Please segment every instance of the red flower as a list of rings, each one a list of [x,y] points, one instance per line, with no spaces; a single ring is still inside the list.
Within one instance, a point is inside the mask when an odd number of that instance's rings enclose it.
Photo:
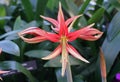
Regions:
[[[59,8],[57,20],[47,17],[42,16],[40,16],[44,19],[48,21],[54,25],[55,26],[51,28],[55,31],[55,33],[47,32],[39,28],[33,27],[31,27],[18,33],[21,38],[26,42],[31,43],[36,43],[41,42],[47,40],[54,42],[58,42],[60,43],[56,49],[49,55],[46,57],[45,57],[41,59],[48,60],[54,58],[59,55],[60,55],[60,52],[62,56],[61,60],[62,64],[62,76],[64,76],[65,71],[68,60],[68,53],[69,53],[76,58],[81,60],[87,63],[89,63],[89,61],[88,61],[82,57],[74,47],[67,42],[69,42],[73,41],[78,38],[84,39],[85,40],[94,41],[98,39],[102,36],[103,32],[101,32],[98,30],[94,28],[90,28],[95,24],[92,24],[76,31],[72,32],[70,32],[72,26],[74,22],[77,18],[81,16],[81,15],[76,16],[68,19],[68,20],[65,21],[61,6],[61,4],[59,4]],[[27,35],[30,34],[36,36],[32,38],[27,38],[23,36],[27,34]]]

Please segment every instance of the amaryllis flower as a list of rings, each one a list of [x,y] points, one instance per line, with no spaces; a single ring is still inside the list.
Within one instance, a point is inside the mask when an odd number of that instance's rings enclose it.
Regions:
[[[59,4],[59,8],[57,20],[47,17],[42,16],[40,16],[44,19],[48,21],[53,24],[53,25],[52,29],[56,32],[55,33],[47,32],[46,31],[36,27],[31,27],[22,31],[18,33],[21,38],[26,42],[31,43],[36,43],[41,42],[47,40],[54,42],[58,42],[59,44],[55,50],[50,54],[47,56],[41,59],[48,60],[52,59],[61,54],[62,56],[61,60],[62,64],[62,76],[64,76],[65,71],[68,61],[69,63],[68,58],[68,53],[69,53],[76,58],[83,61],[87,63],[89,63],[89,61],[88,61],[80,55],[80,54],[72,45],[67,42],[70,42],[76,40],[78,38],[80,38],[84,40],[94,41],[100,38],[103,33],[98,30],[94,28],[91,28],[94,24],[89,25],[83,28],[73,32],[70,32],[72,26],[74,22],[77,18],[81,16],[81,15],[76,16],[68,19],[68,20],[65,21],[61,6],[61,4]],[[24,36],[26,35],[34,35],[34,37],[32,38],[28,38]]]

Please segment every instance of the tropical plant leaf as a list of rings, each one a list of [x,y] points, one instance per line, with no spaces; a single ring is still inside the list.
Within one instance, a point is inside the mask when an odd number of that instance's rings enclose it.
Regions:
[[[40,58],[44,57],[50,54],[51,52],[47,50],[32,50],[25,53],[25,55],[29,57]]]
[[[21,28],[22,27],[21,23],[22,21],[20,16],[19,15],[16,19],[16,20],[14,24],[13,30],[17,30]]]
[[[27,21],[30,21],[34,19],[34,14],[32,6],[29,0],[21,0],[22,2],[23,8],[24,6],[24,11],[26,15],[27,19]]]
[[[68,7],[69,12],[71,15],[72,16],[77,15],[78,14],[78,10],[77,5],[72,1],[74,0],[65,0]]]
[[[33,77],[31,73],[19,63],[15,61],[2,61],[4,62],[0,62],[0,69],[6,70],[11,69],[12,70],[16,70],[23,73],[25,75],[29,78],[30,82],[37,82],[37,80]]]
[[[67,82],[66,75],[63,77],[61,75],[61,69],[59,68],[55,70],[56,76],[57,78],[57,82]]]
[[[5,23],[5,20],[3,19],[1,19],[2,18],[6,16],[6,12],[5,7],[1,6],[0,7],[0,24],[0,28],[3,28]]]
[[[0,41],[0,49],[1,47],[4,52],[17,56],[20,56],[20,50],[18,46],[18,45],[11,41],[7,40],[2,40],[4,41]]]
[[[105,9],[103,8],[99,8],[88,21],[88,24],[97,23],[102,17],[104,13]]]
[[[119,44],[120,38],[120,34],[119,34],[111,41],[110,41],[106,38],[103,43],[102,47],[103,53],[104,51],[104,55],[106,62],[106,66],[107,72],[109,72],[118,54],[120,50],[120,42]],[[114,28],[116,28],[115,26]]]
[[[82,5],[80,9],[78,14],[83,14],[91,0],[86,0]]]
[[[119,60],[117,61],[116,62],[114,66],[111,70],[111,72],[107,75],[109,75],[108,78],[108,82],[109,82],[114,78],[116,74],[120,72],[120,67],[119,69],[120,65],[120,61]]]
[[[22,20],[18,17],[16,20],[14,27],[14,30],[6,33],[0,36],[0,39],[5,38],[7,40],[12,40],[20,38],[18,36],[18,32],[20,32],[20,31],[25,29],[29,27],[37,27],[38,25],[39,24],[35,21],[32,21],[29,23],[28,24],[23,21],[20,21]]]
[[[110,23],[108,28],[109,28],[107,32],[107,37],[110,42],[112,40],[119,34],[120,30],[120,22],[119,24],[120,18],[119,20],[120,16],[120,12],[117,12],[119,13],[115,13],[117,14],[115,15]]]
[[[58,3],[58,1],[56,0],[48,0],[47,7],[51,10],[55,9],[54,8]]]
[[[120,11],[120,1],[118,0],[109,0],[109,3],[113,5],[116,9]]]
[[[73,78],[74,82],[84,82],[81,78],[81,77],[82,76],[78,75],[73,77],[75,78],[74,79]]]
[[[120,23],[117,21],[119,21],[120,13],[119,11],[114,17],[111,22],[108,28],[110,28],[108,30],[106,39],[105,39],[103,44],[102,47],[105,57],[106,62],[107,72],[109,72],[112,66],[115,61],[118,54],[120,50],[120,43],[119,45],[120,37],[120,32],[119,34],[120,29],[120,27],[119,29]]]
[[[62,56],[57,56],[57,57],[53,59],[48,61],[44,66],[45,67],[61,67],[61,61],[60,63],[61,57]],[[69,56],[69,59],[70,65],[87,65],[87,64],[71,56]]]
[[[48,0],[37,0],[36,11],[36,19],[40,19],[40,15],[43,15],[44,13],[44,11],[46,7]]]
[[[0,36],[0,39],[4,38],[8,36],[16,36],[18,32],[22,31],[20,30],[14,30],[16,31],[11,31],[4,34]]]

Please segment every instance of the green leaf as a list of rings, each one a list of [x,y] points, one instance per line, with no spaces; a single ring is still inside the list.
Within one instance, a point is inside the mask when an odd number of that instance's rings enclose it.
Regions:
[[[69,11],[71,15],[72,16],[77,15],[78,11],[77,5],[75,4],[73,0],[65,0],[68,7],[68,10],[66,11]]]
[[[103,8],[99,8],[88,21],[88,24],[96,23],[101,19],[104,14],[105,9]]]
[[[74,77],[74,82],[84,82],[81,78],[81,76],[79,75],[75,76]]]
[[[37,81],[27,69],[23,67],[20,63],[13,61],[2,61],[4,62],[0,62],[0,69],[4,69],[5,70],[9,69],[16,70],[23,73],[25,75],[29,78],[30,82],[37,82]]]
[[[66,77],[67,79],[66,74],[63,78],[61,75],[61,68],[59,68],[55,70],[56,75],[57,79],[57,82],[67,82],[67,80]]]
[[[104,53],[104,55],[106,62],[106,66],[107,72],[109,72],[118,54],[120,50],[120,42],[119,44],[120,38],[120,33],[111,41],[110,41],[106,38],[104,41],[103,46],[102,44],[102,49]],[[116,28],[115,26],[114,28]],[[120,24],[120,23],[119,22],[119,24]]]
[[[6,16],[6,12],[5,7],[1,6],[0,7],[0,24],[0,28],[3,28],[5,23],[5,20],[3,19],[1,19],[2,18]]]
[[[17,56],[20,56],[20,50],[18,46],[18,45],[11,41],[7,40],[2,40],[4,41],[0,41],[0,49],[1,47],[4,52]]]
[[[51,52],[47,50],[32,50],[25,53],[25,55],[29,57],[40,58],[44,57],[50,54]]]
[[[62,56],[57,56],[57,57],[48,61],[44,66],[45,67],[61,67],[61,61],[60,63],[61,57]],[[72,57],[72,56],[69,55],[69,59],[70,65],[82,65],[85,64],[83,65],[87,64],[83,62],[82,61]]]
[[[91,0],[86,0],[81,7],[79,11],[79,14],[83,14]]]
[[[21,28],[21,21],[22,21],[20,16],[18,16],[14,24],[13,30],[17,30]]]
[[[104,0],[97,0],[97,5],[102,5]]]
[[[47,4],[48,0],[37,0],[36,15],[36,19],[40,19],[40,15],[43,15]]]
[[[11,31],[4,34],[0,36],[0,39],[4,38],[8,36],[16,36],[18,32],[22,31],[20,30],[14,30],[16,31]]]
[[[58,1],[56,0],[48,0],[47,7],[51,10],[55,9],[54,8],[58,3]]]
[[[120,22],[119,24],[120,18],[119,20],[120,16],[120,12],[118,12],[113,18],[111,22],[112,23],[110,23],[108,28],[109,28],[107,32],[107,36],[109,41],[113,40],[119,33],[120,31]]]
[[[111,6],[113,6],[118,10],[120,11],[120,1],[118,0],[109,0],[109,3],[113,5]]]
[[[27,24],[23,21],[19,20],[19,16],[16,20],[14,27],[14,30],[6,33],[0,36],[0,39],[5,38],[7,40],[11,40],[18,39],[19,38],[18,33],[19,32],[29,27],[35,27],[39,26],[37,22],[35,21],[33,21]]]
[[[24,29],[31,27],[38,27],[40,25],[36,22],[38,21],[31,21],[31,22],[26,24],[26,25],[23,26],[23,30]]]
[[[112,78],[114,78],[116,74],[120,72],[120,60],[116,61],[116,62],[112,69],[111,70],[110,74],[108,76],[108,82],[110,82],[110,81],[114,79]]]
[[[27,19],[27,21],[30,21],[34,19],[34,15],[33,11],[32,6],[29,0],[21,0],[22,2],[23,8],[24,6],[24,11],[26,15]],[[40,0],[40,1],[41,1],[42,0]]]

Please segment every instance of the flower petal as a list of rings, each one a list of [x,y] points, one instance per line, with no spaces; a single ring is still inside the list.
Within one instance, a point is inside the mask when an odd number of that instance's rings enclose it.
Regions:
[[[29,27],[31,28],[28,28],[18,33],[18,34],[25,42],[32,43],[36,43],[41,42],[47,40],[46,36],[47,32],[39,28],[33,27]],[[34,37],[32,38],[25,38],[25,35],[34,35]]]
[[[59,27],[55,27],[51,26],[52,30],[54,30],[57,34],[59,32],[60,28]]]
[[[77,15],[79,16],[75,16],[70,18],[65,21],[66,26],[68,26],[70,23],[70,26],[68,28],[69,32],[72,28],[72,27],[78,17],[79,19],[79,17],[83,15]]]
[[[4,71],[0,70],[0,74],[8,73],[10,71]]]
[[[78,59],[79,59],[87,63],[89,63],[89,61],[88,61],[80,55],[77,51],[72,45],[68,44],[67,47],[68,52],[73,56]]]
[[[51,41],[54,42],[59,42],[60,40],[60,36],[57,34],[52,33],[48,32],[46,35],[46,38]]]
[[[42,58],[43,60],[47,60],[52,59],[59,55],[61,52],[61,45],[59,45],[51,54],[47,56]]]
[[[97,40],[102,36],[103,32],[100,31],[94,28],[88,28],[90,29],[86,29],[83,34],[82,32],[79,36],[79,38],[83,39],[84,40],[94,41]]]
[[[58,27],[58,23],[55,19],[48,17],[46,17],[41,15],[39,16],[53,24],[57,29]]]
[[[58,21],[59,25],[58,25],[60,29],[59,34],[60,35],[64,35],[68,34],[68,29],[65,23],[63,12],[61,7],[61,3],[59,3],[59,8],[58,15],[58,19],[57,17]]]
[[[72,41],[76,39],[76,38],[80,38],[86,40],[93,41],[99,39],[102,35],[104,33],[94,28],[90,28],[95,24],[91,24],[91,25],[85,27],[79,30],[69,33],[67,36],[70,42],[71,41]]]
[[[66,26],[67,26],[72,22],[74,22],[72,21],[80,17],[81,16],[83,15],[77,15],[79,16],[75,16],[70,18],[65,21]]]

